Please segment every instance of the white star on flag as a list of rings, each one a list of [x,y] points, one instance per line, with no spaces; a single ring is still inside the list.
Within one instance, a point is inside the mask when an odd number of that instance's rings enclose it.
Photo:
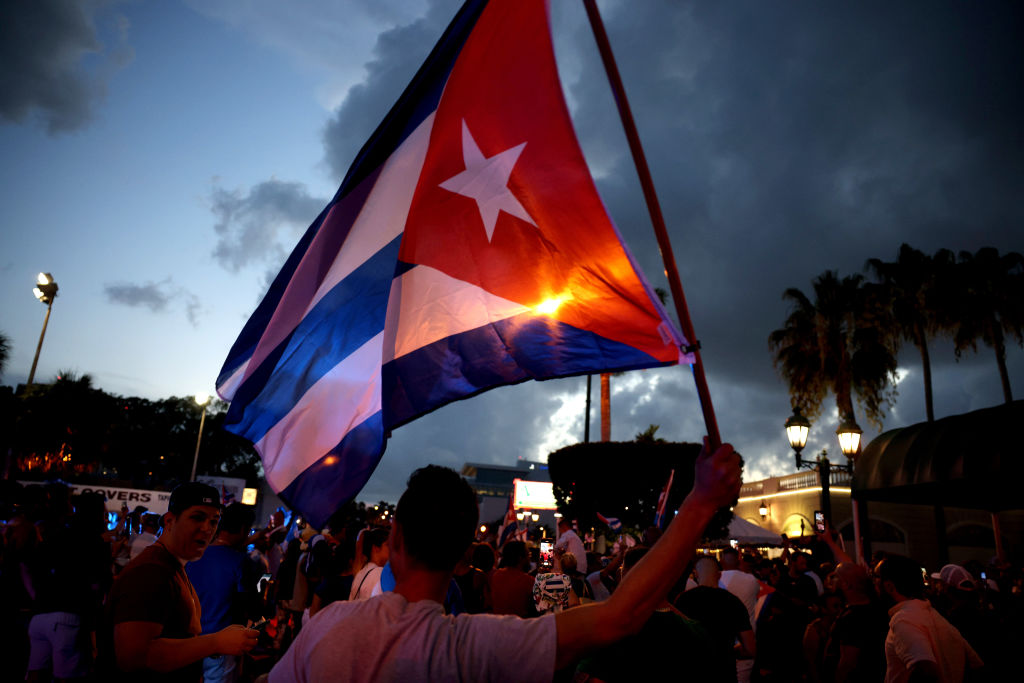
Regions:
[[[440,184],[442,188],[475,200],[482,218],[488,241],[491,241],[498,215],[502,210],[535,226],[536,224],[519,201],[507,187],[508,180],[520,154],[526,146],[525,142],[488,158],[483,155],[471,134],[464,119],[462,125],[463,158],[467,169]]]

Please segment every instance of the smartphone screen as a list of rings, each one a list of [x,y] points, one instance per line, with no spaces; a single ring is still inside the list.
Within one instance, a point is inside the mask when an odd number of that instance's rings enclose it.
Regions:
[[[825,521],[823,512],[817,509],[814,513],[814,522],[815,528],[819,534],[825,532]]]
[[[540,546],[540,561],[544,564],[550,564],[552,555],[552,543],[549,541],[541,541]]]

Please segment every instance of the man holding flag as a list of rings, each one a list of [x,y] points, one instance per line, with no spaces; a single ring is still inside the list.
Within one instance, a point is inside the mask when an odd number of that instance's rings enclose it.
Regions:
[[[529,682],[551,680],[555,671],[574,664],[581,656],[637,632],[680,577],[709,520],[719,508],[733,503],[741,483],[739,457],[727,443],[712,452],[706,444],[696,462],[694,486],[660,540],[624,579],[608,600],[533,619],[482,614],[454,617],[444,614],[443,603],[454,567],[474,538],[478,514],[475,493],[453,470],[430,465],[415,472],[397,507],[390,538],[392,565],[396,581],[394,591],[363,602],[335,602],[320,612],[302,631],[269,676],[270,683],[334,680],[359,681],[412,681],[445,680]],[[438,537],[433,520],[439,517],[449,520],[449,533]]]

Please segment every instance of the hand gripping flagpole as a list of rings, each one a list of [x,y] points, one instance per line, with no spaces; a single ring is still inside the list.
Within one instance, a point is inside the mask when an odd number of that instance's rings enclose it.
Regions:
[[[698,342],[697,343],[673,253],[651,176],[621,79],[602,20],[594,0],[583,0],[625,131],[652,221],[679,321],[686,339],[690,346],[683,350],[694,354],[693,374],[711,448],[715,449],[722,444],[705,375]]]

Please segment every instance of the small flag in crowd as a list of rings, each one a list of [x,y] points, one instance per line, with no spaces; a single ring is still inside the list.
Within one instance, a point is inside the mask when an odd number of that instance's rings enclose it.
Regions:
[[[228,489],[222,483],[221,487],[222,497],[222,505],[227,506],[235,502],[235,495],[233,491]]]
[[[599,513],[596,513],[597,518],[603,523],[610,528],[613,533],[619,533],[622,529],[622,524],[619,518],[611,517],[606,517]]]
[[[654,525],[660,529],[671,520],[667,520],[666,510],[674,476],[674,469],[672,469],[667,482],[659,497]]]
[[[217,381],[218,394],[231,402],[225,428],[251,440],[262,458],[266,479],[275,492],[317,526],[360,491],[381,459],[390,430],[444,405],[498,386],[541,379],[693,362],[679,350],[687,344],[634,264],[604,208],[575,137],[557,73],[545,5],[542,0],[468,0],[414,78],[357,157],[333,200],[307,230],[231,349]]]
[[[507,541],[512,540],[516,536],[518,529],[517,519],[513,503],[513,494],[510,493],[508,507],[503,522],[498,532],[498,546],[499,550]]]

